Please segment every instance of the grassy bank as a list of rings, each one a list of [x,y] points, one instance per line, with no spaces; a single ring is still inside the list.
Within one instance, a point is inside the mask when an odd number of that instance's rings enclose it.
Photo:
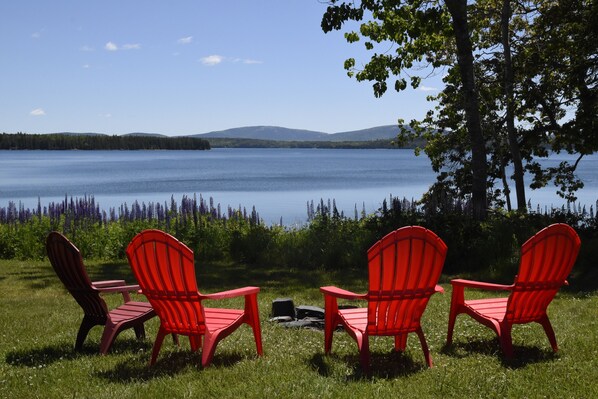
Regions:
[[[212,367],[200,368],[200,354],[190,354],[186,339],[178,350],[169,339],[165,342],[157,364],[149,369],[147,364],[158,324],[156,318],[147,323],[147,341],[137,342],[132,331],[121,333],[108,356],[97,355],[101,329],[97,327],[92,330],[82,353],[74,353],[72,348],[81,316],[78,306],[61,285],[47,261],[0,260],[0,322],[2,338],[0,342],[0,397],[23,398],[95,397],[99,398],[184,397],[256,398],[273,397],[297,398],[432,397],[564,397],[583,398],[598,397],[598,384],[594,373],[598,365],[598,295],[579,292],[574,284],[558,294],[548,310],[561,348],[558,354],[553,354],[541,327],[535,324],[515,327],[513,333],[516,359],[506,362],[501,355],[498,342],[491,331],[463,316],[457,319],[455,343],[451,348],[444,348],[450,300],[450,285],[443,281],[447,294],[432,297],[422,322],[435,364],[431,370],[426,367],[417,338],[410,336],[406,353],[399,355],[391,352],[391,338],[375,338],[372,343],[372,377],[365,377],[360,372],[356,345],[344,332],[335,333],[332,356],[323,355],[323,332],[315,330],[285,328],[268,321],[272,300],[279,297],[292,297],[296,305],[324,305],[318,286],[332,284],[358,291],[365,290],[366,276],[360,270],[342,271],[302,270],[298,268],[246,267],[239,264],[199,264],[197,273],[200,290],[210,292],[251,284],[262,288],[259,298],[265,356],[257,359],[250,329],[245,325],[219,344]],[[121,278],[133,281],[128,265],[122,262],[108,263],[98,261],[87,264],[93,280]],[[110,306],[120,303],[118,296],[106,296]]]

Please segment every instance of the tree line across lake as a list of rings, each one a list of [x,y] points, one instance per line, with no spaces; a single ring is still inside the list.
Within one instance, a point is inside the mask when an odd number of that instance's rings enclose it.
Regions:
[[[0,137],[0,149],[5,150],[151,150],[155,149],[174,150],[210,150],[210,143],[206,140],[193,137],[170,137],[147,135],[133,135],[119,136],[115,135],[75,134],[31,134],[19,133],[13,134],[3,133]]]
[[[148,135],[138,135],[112,136],[100,134],[66,134],[62,133],[50,134],[33,134],[19,133],[13,134],[3,133],[0,137],[0,150],[150,150],[154,149],[171,150],[208,150],[212,148],[316,148],[339,149],[389,149],[422,147],[425,143],[421,140],[416,140],[398,145],[392,140],[346,141],[341,142],[327,141],[287,141],[235,138],[212,138],[206,139],[190,136],[171,137]]]

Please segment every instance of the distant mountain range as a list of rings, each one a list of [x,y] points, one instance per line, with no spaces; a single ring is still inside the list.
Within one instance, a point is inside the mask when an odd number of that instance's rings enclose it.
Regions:
[[[367,129],[335,133],[331,134],[315,131],[288,128],[273,126],[256,126],[235,128],[190,136],[207,139],[212,138],[224,138],[247,139],[278,141],[329,141],[334,142],[357,141],[390,140],[396,138],[399,133],[399,129],[398,125],[387,125]]]
[[[175,136],[157,133],[133,132],[120,135],[124,136],[161,137],[184,138],[199,138],[208,141],[213,148],[223,147],[238,148],[360,148],[398,148],[392,143],[401,131],[398,125],[385,125],[366,129],[334,133],[330,133],[300,129],[294,129],[276,126],[251,126],[235,128],[199,134]],[[108,136],[108,134],[88,132],[77,133],[73,132],[61,132],[55,134],[95,136]],[[417,139],[410,143],[404,144],[401,148],[415,148],[424,144],[423,139]]]

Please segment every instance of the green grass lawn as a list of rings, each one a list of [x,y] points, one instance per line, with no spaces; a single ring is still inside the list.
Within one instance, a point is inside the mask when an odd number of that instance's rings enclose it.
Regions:
[[[296,305],[324,305],[318,286],[333,284],[362,293],[366,285],[366,276],[349,273],[302,272],[298,270],[257,270],[228,265],[212,265],[198,271],[198,285],[203,292],[213,292],[246,285],[260,285],[259,303],[265,355],[258,359],[250,327],[244,326],[219,343],[212,365],[204,370],[199,366],[201,353],[190,353],[187,339],[181,339],[181,347],[176,347],[169,338],[165,341],[156,366],[148,367],[148,361],[159,321],[155,318],[147,323],[147,340],[136,341],[132,329],[121,333],[107,356],[97,354],[102,327],[92,329],[82,353],[73,352],[73,347],[82,312],[54,274],[48,262],[0,261],[0,398],[123,398],[134,397],[255,398],[352,398],[501,397],[598,398],[598,294],[574,292],[575,286],[560,292],[548,309],[561,351],[554,355],[540,325],[532,324],[514,327],[515,360],[504,361],[493,332],[465,316],[457,317],[454,346],[444,349],[450,299],[450,284],[444,283],[447,294],[432,296],[422,323],[434,361],[434,368],[427,369],[416,334],[409,337],[407,352],[400,354],[392,352],[392,338],[372,338],[372,375],[368,377],[361,374],[356,344],[343,332],[335,333],[332,355],[323,355],[323,332],[309,329],[289,329],[268,321],[273,299],[290,296]],[[127,265],[90,262],[87,267],[92,280],[119,278],[134,282]],[[119,304],[119,295],[106,296],[110,307]],[[224,306],[242,306],[240,302],[228,301]]]

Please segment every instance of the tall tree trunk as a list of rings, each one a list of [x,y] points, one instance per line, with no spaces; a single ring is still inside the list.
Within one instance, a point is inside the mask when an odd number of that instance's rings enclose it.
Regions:
[[[467,13],[467,0],[444,0],[451,15],[457,49],[457,60],[461,76],[465,109],[466,123],[471,142],[472,160],[472,195],[473,215],[478,220],[486,219],[487,212],[487,166],[485,142],[482,131],[479,104],[474,75],[474,65],[472,45],[469,31]]]
[[[506,120],[508,140],[514,167],[514,175],[517,203],[517,209],[522,212],[527,211],[524,178],[524,173],[519,145],[515,128],[514,101],[514,95],[513,91],[514,79],[510,41],[509,25],[512,13],[510,0],[503,0],[501,16],[501,39],[503,48],[504,62],[504,78],[503,80],[506,105]]]
[[[505,165],[506,161],[503,161],[502,161],[500,166],[501,178],[503,185],[503,192],[505,197],[507,209],[509,212],[513,209],[512,208],[510,197],[510,190],[508,182],[506,175],[506,169]],[[504,160],[504,156],[503,159]]]

